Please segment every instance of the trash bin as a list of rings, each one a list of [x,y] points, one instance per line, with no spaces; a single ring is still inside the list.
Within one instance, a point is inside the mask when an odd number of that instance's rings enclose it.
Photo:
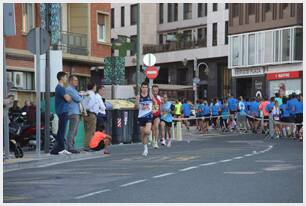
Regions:
[[[140,132],[140,128],[138,124],[138,110],[134,109],[132,111],[132,120],[130,120],[134,123],[132,123],[133,127],[131,128],[133,128],[132,135],[132,142],[135,143],[141,142]]]
[[[119,109],[116,109],[112,110],[112,125],[113,123],[112,132],[112,144],[118,144],[123,143],[123,139],[122,135],[123,135],[122,122],[121,111]]]

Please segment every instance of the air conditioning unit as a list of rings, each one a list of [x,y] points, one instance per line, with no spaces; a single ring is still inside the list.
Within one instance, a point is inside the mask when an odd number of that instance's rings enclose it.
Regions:
[[[14,81],[14,87],[19,88],[23,88],[24,86],[24,73],[22,72],[14,72],[14,79],[13,77]]]

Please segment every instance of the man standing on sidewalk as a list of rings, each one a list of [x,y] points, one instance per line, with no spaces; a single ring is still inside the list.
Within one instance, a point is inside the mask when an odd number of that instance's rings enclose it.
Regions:
[[[82,98],[79,94],[76,88],[78,85],[78,79],[75,75],[71,75],[69,78],[69,85],[66,90],[69,95],[71,96],[72,100],[68,105],[68,111],[69,129],[67,139],[67,147],[68,151],[75,154],[80,153],[79,151],[74,148],[75,138],[77,134],[78,129],[80,120],[80,107],[79,105],[82,100]]]
[[[66,128],[68,120],[68,104],[71,100],[71,96],[67,93],[64,86],[67,82],[67,74],[64,72],[58,72],[57,74],[58,84],[55,90],[55,107],[56,113],[59,119],[58,124],[58,130],[56,138],[56,144],[52,151],[49,153],[54,155],[61,154],[72,154],[66,150],[65,149],[65,142],[64,144]]]
[[[88,115],[86,116],[84,116],[84,120],[85,138],[84,144],[85,148],[85,152],[87,150],[89,150],[89,145],[91,138],[94,134],[96,130],[97,119],[97,115],[99,112],[99,106],[97,97],[95,93],[97,88],[96,84],[94,83],[89,83],[87,86],[87,93],[89,96],[85,98],[84,102],[83,103]]]
[[[99,109],[98,112],[97,119],[96,130],[103,125],[106,129],[106,111],[105,98],[103,98],[103,97],[105,93],[105,87],[102,85],[100,85],[97,90],[97,94],[96,95],[98,102]]]

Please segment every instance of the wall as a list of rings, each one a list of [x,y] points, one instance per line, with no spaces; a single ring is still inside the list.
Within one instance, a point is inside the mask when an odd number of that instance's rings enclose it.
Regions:
[[[88,4],[76,3],[70,3],[72,4],[68,4],[68,8],[69,24],[68,22],[69,27],[69,31],[72,32],[76,33],[87,34],[88,30],[88,21],[87,23],[88,17]]]

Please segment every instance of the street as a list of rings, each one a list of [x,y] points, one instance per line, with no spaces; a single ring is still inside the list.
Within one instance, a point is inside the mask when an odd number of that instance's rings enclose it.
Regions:
[[[225,134],[205,137],[197,135],[193,136],[190,144],[185,141],[179,142],[174,142],[171,148],[163,147],[155,151],[150,147],[149,154],[147,158],[141,156],[143,147],[139,144],[112,146],[111,155],[93,159],[66,163],[50,166],[46,165],[39,168],[19,170],[10,172],[4,172],[4,202],[8,203],[15,202],[34,202],[38,203],[49,202],[66,203],[70,202],[97,203],[129,203],[133,202],[146,203],[200,203],[204,202],[211,203],[221,202],[240,203],[261,203],[268,202],[297,203],[303,201],[303,144],[298,141],[284,139],[276,140],[264,140],[262,136],[258,135]]]

